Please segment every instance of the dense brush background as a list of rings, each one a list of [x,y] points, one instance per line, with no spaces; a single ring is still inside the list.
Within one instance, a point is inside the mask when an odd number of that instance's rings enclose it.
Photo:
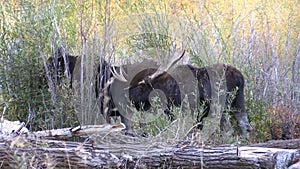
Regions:
[[[67,52],[73,55],[83,56],[81,67],[85,74],[91,75],[95,65],[101,56],[115,64],[124,63],[129,58],[134,61],[139,60],[140,52],[144,52],[143,56],[156,58],[149,48],[167,49],[169,45],[175,42],[186,47],[190,63],[200,66],[206,66],[213,63],[222,62],[232,65],[240,69],[246,80],[245,90],[248,116],[254,129],[252,142],[266,141],[272,139],[282,139],[299,138],[300,122],[299,108],[300,92],[300,4],[297,0],[265,1],[260,0],[220,1],[165,0],[161,1],[151,0],[73,0],[68,1],[64,0],[1,0],[0,7],[0,89],[1,108],[8,106],[5,117],[10,120],[18,120],[26,122],[31,131],[74,126],[78,124],[78,119],[74,117],[75,112],[80,112],[80,119],[92,123],[103,123],[104,121],[99,112],[95,99],[93,89],[89,85],[94,82],[92,76],[86,76],[86,80],[78,82],[80,87],[76,92],[76,97],[66,84],[50,89],[49,84],[42,78],[45,73],[45,62],[59,47],[64,46]]]

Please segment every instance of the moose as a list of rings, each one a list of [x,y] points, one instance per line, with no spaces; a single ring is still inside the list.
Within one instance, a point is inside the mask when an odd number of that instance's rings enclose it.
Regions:
[[[184,94],[188,95],[188,101],[191,109],[196,110],[199,103],[204,104],[205,108],[203,114],[196,115],[200,130],[202,128],[201,123],[205,117],[207,117],[211,111],[215,92],[214,87],[217,84],[216,79],[222,79],[217,77],[223,74],[224,86],[228,94],[234,92],[236,96],[229,102],[229,97],[226,93],[225,100],[225,104],[231,104],[230,114],[236,121],[238,126],[244,135],[249,135],[252,129],[249,123],[245,108],[244,91],[244,79],[242,73],[235,67],[223,64],[216,64],[211,66],[198,68],[189,64],[174,66],[182,57],[184,53],[179,57],[175,58],[166,65],[159,64],[151,60],[147,60],[140,63],[126,64],[119,66],[114,66],[102,59],[97,66],[95,81],[95,88],[96,96],[99,100],[103,112],[107,122],[110,122],[110,116],[120,116],[122,121],[125,125],[127,130],[132,130],[132,125],[131,119],[132,117],[132,111],[128,110],[127,105],[133,104],[137,110],[147,110],[151,109],[151,104],[149,98],[150,94],[155,90],[162,91],[166,98],[166,102],[165,113],[173,120],[173,116],[171,112],[171,107],[175,106],[179,107],[183,102]],[[50,64],[56,64],[56,72],[62,72],[68,69],[70,71],[71,85],[75,75],[74,67],[79,57],[76,57],[65,53],[65,57],[62,56],[62,52],[56,52],[56,59],[52,57],[48,60]],[[221,129],[223,125],[223,114],[221,120]],[[64,58],[68,59],[67,63]],[[193,94],[195,91],[197,94]]]
[[[47,65],[50,71],[51,76],[53,81],[56,86],[60,85],[62,78],[66,78],[66,75],[69,79],[69,87],[74,88],[74,81],[80,82],[80,76],[81,56],[75,56],[71,55],[65,51],[63,47],[61,47],[53,53],[55,54],[47,60]],[[106,117],[106,121],[111,122],[109,116],[119,116],[118,111],[114,107],[113,101],[109,100],[108,103],[104,103],[104,99],[105,95],[109,95],[109,81],[113,76],[111,69],[119,69],[118,66],[111,66],[109,62],[100,57],[99,63],[96,64],[96,68],[94,71],[94,77],[95,81],[94,86],[95,95],[98,100],[101,112],[107,112],[111,113]],[[106,111],[106,107],[110,107],[110,109]],[[112,97],[107,96],[110,98]]]
[[[252,128],[249,123],[245,107],[244,92],[244,78],[241,72],[233,66],[222,64],[215,64],[211,66],[199,68],[188,64],[184,65],[173,66],[177,61],[181,59],[184,53],[179,57],[175,57],[169,65],[163,66],[144,67],[144,69],[138,72],[131,72],[125,71],[126,75],[114,73],[114,77],[115,79],[111,86],[113,86],[111,90],[114,101],[121,113],[121,117],[124,116],[122,122],[124,122],[128,130],[131,129],[131,121],[130,121],[133,112],[125,108],[123,106],[133,103],[136,109],[146,111],[151,109],[150,94],[155,90],[163,92],[165,96],[165,113],[170,116],[171,121],[173,117],[169,109],[173,106],[182,106],[184,95],[187,95],[190,108],[196,111],[200,102],[205,107],[203,113],[197,115],[197,121],[201,130],[203,119],[209,115],[213,110],[211,105],[215,102],[214,100],[219,93],[216,89],[219,84],[224,84],[220,87],[226,92],[222,97],[224,98],[217,98],[224,104],[223,107],[230,106],[230,114],[235,120],[243,135],[249,136],[251,132]],[[221,130],[224,126],[224,114],[221,114]],[[230,101],[230,95],[234,92],[234,97]],[[128,69],[128,65],[124,67]]]

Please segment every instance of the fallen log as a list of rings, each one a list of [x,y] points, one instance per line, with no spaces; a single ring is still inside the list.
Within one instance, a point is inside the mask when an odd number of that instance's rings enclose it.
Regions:
[[[292,139],[290,140],[271,140],[267,142],[254,144],[250,146],[263,147],[277,148],[290,149],[300,149],[300,139]]]
[[[92,145],[84,143],[70,142],[66,141],[44,140],[34,141],[36,140],[28,140],[22,136],[18,136],[13,140],[2,142],[0,144],[0,154],[1,168],[95,168],[103,166],[107,168],[113,168],[117,167],[118,162],[118,158],[112,154],[105,150],[98,149],[94,149]]]
[[[296,164],[299,160],[299,151],[300,150],[243,146],[220,146],[216,147],[202,146],[193,146],[190,144],[168,144],[164,142],[154,142],[149,139],[143,138],[134,138],[128,144],[109,142],[91,142],[85,142],[81,143],[77,142],[51,140],[37,139],[29,139],[24,136],[18,136],[7,140],[1,140],[0,147],[0,160],[2,168],[15,168],[21,165],[26,168],[105,168],[222,168],[239,169],[243,168],[248,169],[268,168],[284,169]],[[105,137],[108,141],[110,138],[125,138],[119,133],[114,133],[110,134],[100,135],[98,139]]]

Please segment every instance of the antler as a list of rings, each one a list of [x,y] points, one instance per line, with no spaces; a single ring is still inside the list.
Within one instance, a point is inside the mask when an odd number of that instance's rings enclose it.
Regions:
[[[168,64],[164,65],[162,65],[158,68],[156,72],[146,78],[140,82],[138,83],[140,84],[144,84],[145,82],[145,80],[152,80],[157,77],[164,73],[165,72],[169,71],[169,69],[175,65],[184,55],[185,54],[185,50],[184,48],[181,55],[178,55],[181,57],[171,57],[171,58],[168,62]]]
[[[128,82],[128,80],[124,77],[123,73],[123,69],[122,66],[119,67],[120,71],[120,73],[117,72],[116,67],[117,66],[111,66],[110,68],[112,75],[113,73],[114,78],[115,78],[121,81],[122,82]]]
[[[154,64],[153,61],[145,60],[144,61],[140,63],[136,63],[132,65],[124,65],[119,67],[119,74],[115,66],[113,66],[110,68],[112,73],[114,77],[115,78],[122,82],[128,82],[128,78],[132,80],[129,76],[131,76],[132,71],[137,72],[141,72],[139,71],[143,70],[149,66]],[[159,76],[165,72],[169,71],[179,60],[181,60],[185,53],[185,49],[184,48],[181,55],[178,55],[174,54],[175,57],[171,57],[168,61],[167,64],[161,64],[157,69],[157,71],[152,74],[148,76],[147,76],[140,81],[133,84],[144,84],[146,81],[151,80]],[[125,78],[124,73],[123,67],[127,68],[128,75],[127,73]]]

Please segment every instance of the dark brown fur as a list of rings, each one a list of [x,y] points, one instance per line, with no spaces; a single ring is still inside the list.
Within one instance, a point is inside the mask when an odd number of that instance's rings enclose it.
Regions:
[[[70,54],[66,53],[60,48],[55,52],[54,56],[49,58],[47,62],[48,62],[48,65],[50,72],[55,84],[58,85],[61,83],[61,78],[65,76],[65,71],[68,70],[68,72],[70,79],[70,87],[72,87],[72,83],[74,74],[74,70],[78,57],[76,56],[68,55]],[[66,60],[64,60],[63,53],[65,56]],[[66,65],[67,63],[67,67]]]

